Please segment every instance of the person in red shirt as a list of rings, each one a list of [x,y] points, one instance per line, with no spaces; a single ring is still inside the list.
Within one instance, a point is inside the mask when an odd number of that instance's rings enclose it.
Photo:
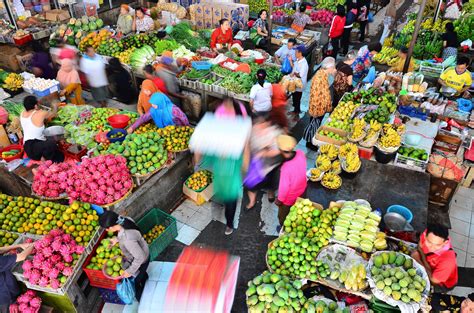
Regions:
[[[288,120],[286,115],[287,95],[284,89],[281,84],[272,84],[272,108],[270,114],[270,118],[273,124],[277,125],[283,129],[288,134]]]
[[[234,42],[233,38],[233,34],[231,29],[229,20],[225,19],[221,19],[219,22],[219,27],[214,30],[211,36],[210,43],[210,47],[214,52],[218,52],[218,50],[226,49],[230,49],[230,48]]]
[[[449,237],[449,233],[447,228],[439,224],[430,224],[420,238],[417,250],[412,253],[412,257],[421,264],[425,268],[431,282],[437,292],[445,292],[451,289],[457,284],[458,278],[458,270],[456,262],[456,254],[453,249]]]
[[[341,40],[343,35],[346,18],[345,15],[345,9],[343,5],[338,5],[337,8],[336,14],[333,19],[330,28],[329,33],[329,37],[331,41],[331,45],[333,46],[333,51],[331,55],[336,58],[341,44]]]

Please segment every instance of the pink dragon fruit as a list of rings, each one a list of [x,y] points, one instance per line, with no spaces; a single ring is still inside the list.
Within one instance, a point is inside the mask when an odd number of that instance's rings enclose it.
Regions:
[[[31,275],[32,271],[31,273],[31,270],[24,270],[23,275],[25,279],[29,279]]]
[[[42,272],[48,272],[53,268],[53,264],[47,261],[41,264],[40,269],[44,271]]]
[[[31,271],[32,267],[33,269],[33,264],[31,260],[25,260],[22,265],[22,269],[25,271]]]
[[[49,282],[49,281],[48,277],[44,276],[42,276],[39,281],[38,284],[39,286],[44,287],[48,286]]]
[[[123,183],[123,187],[127,190],[129,190],[132,186],[132,182],[129,180],[128,180]]]
[[[61,247],[59,251],[63,256],[64,257],[66,255],[70,255],[72,253],[70,245],[66,244],[62,244],[64,245],[61,245]]]
[[[72,267],[65,267],[62,272],[64,273],[62,274],[69,277],[70,276],[72,276],[73,272],[73,271]]]
[[[36,297],[36,293],[32,290],[28,290],[24,293],[30,297]]]
[[[84,246],[78,245],[75,247],[75,253],[77,254],[81,254],[83,253],[85,249]]]
[[[48,273],[48,277],[52,279],[53,279],[57,278],[59,274],[59,270],[56,268],[51,269]]]
[[[52,256],[53,250],[51,247],[52,246],[48,246],[44,247],[42,251],[41,251],[45,258],[48,258]]]
[[[56,268],[61,272],[63,271],[66,266],[65,265],[63,262],[60,262],[55,264],[55,268]]]
[[[18,309],[19,307],[19,311],[22,312],[26,312],[24,311],[28,310],[29,307],[27,303],[20,303]]]
[[[23,294],[19,296],[16,301],[20,304],[24,303],[28,304],[32,297],[28,295],[24,294]]]
[[[73,261],[74,260],[72,256],[70,255],[64,255],[63,258],[65,262],[69,262],[68,263]]]
[[[51,245],[52,249],[55,251],[59,251],[59,248],[60,250],[62,243],[62,241],[59,237],[55,239]]]
[[[33,308],[40,308],[41,304],[41,298],[39,297],[33,297],[30,302],[30,306]]]
[[[15,303],[13,305],[12,303],[9,307],[9,312],[19,312],[19,305]]]
[[[51,279],[50,281],[50,285],[52,289],[56,289],[60,288],[61,284],[58,279]]]

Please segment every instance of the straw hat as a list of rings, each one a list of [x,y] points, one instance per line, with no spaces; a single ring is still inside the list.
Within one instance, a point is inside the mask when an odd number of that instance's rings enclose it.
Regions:
[[[286,135],[279,135],[277,138],[277,142],[278,148],[282,151],[288,152],[293,151],[296,146],[297,143],[294,137]]]

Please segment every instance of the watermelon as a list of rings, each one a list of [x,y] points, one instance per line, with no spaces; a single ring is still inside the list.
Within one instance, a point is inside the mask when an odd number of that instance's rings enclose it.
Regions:
[[[104,25],[104,24],[103,20],[99,18],[99,20],[98,18],[95,22],[98,28],[102,28]]]
[[[97,24],[96,26],[95,22],[90,22],[89,25],[90,30],[94,31],[95,30],[97,29]]]
[[[95,22],[96,21],[96,17],[94,16],[90,16],[89,19],[90,22]]]
[[[81,20],[77,19],[79,20],[76,20],[75,26],[77,27],[81,27],[82,23],[81,24]]]
[[[85,32],[89,32],[90,30],[88,25],[87,24],[83,24],[82,26],[82,30]]]
[[[73,35],[74,32],[73,31],[71,28],[68,28],[65,33],[65,36],[69,36]]]
[[[84,24],[88,24],[89,22],[89,20],[87,16],[85,15],[81,17],[82,23]]]

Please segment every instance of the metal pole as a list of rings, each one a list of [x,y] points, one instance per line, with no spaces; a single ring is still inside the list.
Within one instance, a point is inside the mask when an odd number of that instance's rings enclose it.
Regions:
[[[272,30],[272,22],[273,4],[273,0],[268,0],[269,4],[269,9],[268,16],[269,20],[268,27],[268,42],[267,44],[269,50],[271,46]]]
[[[422,0],[418,14],[412,39],[412,40],[409,47],[407,56],[403,69],[403,73],[407,73],[413,51],[421,25],[423,17],[423,13],[426,5],[427,0]]]
[[[441,5],[443,1],[442,0],[438,0],[437,7],[436,5],[435,12],[433,22],[436,22],[439,16],[441,8]]]

